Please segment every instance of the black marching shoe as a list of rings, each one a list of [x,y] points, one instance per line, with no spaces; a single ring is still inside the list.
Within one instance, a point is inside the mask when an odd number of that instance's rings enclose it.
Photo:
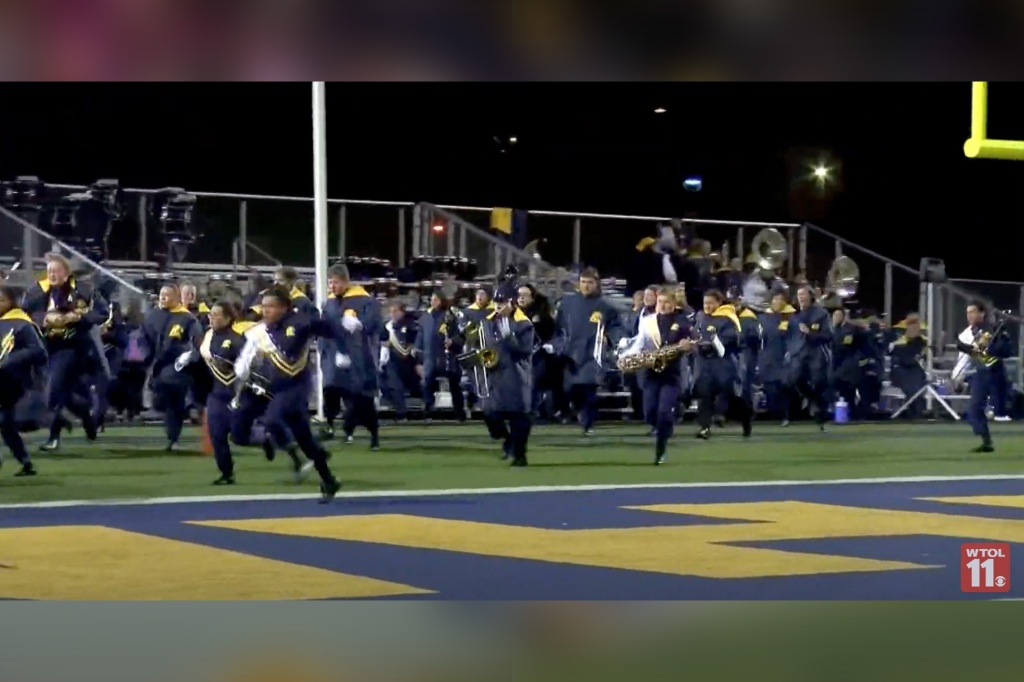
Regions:
[[[233,475],[223,475],[214,481],[213,485],[217,486],[230,485],[235,485],[235,479]]]
[[[370,449],[372,452],[376,452],[380,450],[380,446],[379,437],[372,437],[370,445]]]
[[[341,483],[335,478],[333,478],[328,481],[322,481],[320,485],[321,497],[319,501],[320,504],[326,504],[332,501],[341,488]]]
[[[91,442],[97,440],[97,425],[92,417],[88,417],[83,420],[82,425],[87,439]]]
[[[512,467],[528,467],[528,462],[526,457],[513,458],[513,459],[510,465]]]
[[[13,475],[16,477],[26,477],[38,475],[36,470],[31,462],[25,462],[22,466],[18,472]]]
[[[983,444],[971,450],[972,453],[990,453],[995,451],[994,446],[990,443],[983,443]]]
[[[266,436],[261,444],[261,447],[268,462],[273,462],[276,457],[276,449],[270,436]]]
[[[178,450],[180,445],[175,441],[169,441],[165,447],[165,452],[174,452]]]
[[[57,451],[60,447],[60,438],[50,438],[39,446],[39,450],[43,452],[52,452]]]
[[[695,437],[699,439],[707,440],[711,437],[711,432],[710,428],[701,428],[696,432]]]
[[[333,440],[335,437],[335,432],[333,427],[329,425],[325,424],[320,428],[319,433],[319,440],[324,441]]]
[[[656,466],[664,464],[666,461],[666,457],[665,452],[656,452],[654,463]]]
[[[745,420],[742,425],[742,436],[745,438],[750,438],[752,433],[752,422],[749,420]]]

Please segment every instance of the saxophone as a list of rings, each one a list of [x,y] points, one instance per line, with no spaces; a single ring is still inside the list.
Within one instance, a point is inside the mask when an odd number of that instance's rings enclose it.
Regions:
[[[685,353],[684,349],[677,345],[670,345],[650,351],[644,351],[636,354],[620,357],[617,364],[619,368],[624,374],[646,369],[656,372],[662,372],[674,361]]]

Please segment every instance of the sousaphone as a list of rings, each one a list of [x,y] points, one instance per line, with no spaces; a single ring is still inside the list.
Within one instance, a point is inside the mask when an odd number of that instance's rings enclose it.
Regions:
[[[840,299],[846,299],[856,295],[859,282],[859,267],[852,258],[845,256],[839,256],[833,263],[828,273],[827,288],[835,293]]]
[[[756,264],[763,274],[772,274],[784,265],[788,256],[788,245],[786,239],[780,231],[774,228],[764,228],[756,234],[751,244],[751,251],[756,260]]]

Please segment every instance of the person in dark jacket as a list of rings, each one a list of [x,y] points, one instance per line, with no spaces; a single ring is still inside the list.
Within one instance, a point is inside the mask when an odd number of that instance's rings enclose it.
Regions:
[[[164,411],[168,451],[176,450],[186,416],[186,398],[192,386],[191,374],[182,371],[192,350],[197,347],[202,336],[202,331],[198,321],[181,302],[179,287],[175,284],[166,284],[160,290],[158,307],[147,314],[143,322],[142,331],[148,351],[147,360],[151,369],[151,382],[155,409]]]
[[[534,328],[534,337],[539,350],[533,354],[533,390],[532,413],[536,419],[543,413],[551,417],[563,410],[567,409],[564,387],[564,366],[558,357],[542,350],[543,346],[550,344],[555,334],[555,321],[550,301],[531,284],[520,284],[517,303],[519,309],[529,317]],[[545,396],[550,391],[551,399],[549,404]]]
[[[788,384],[789,379],[787,349],[790,318],[796,313],[796,309],[789,303],[787,294],[783,291],[777,291],[772,295],[771,307],[769,311],[760,315],[763,334],[763,348],[759,358],[758,375],[764,389],[768,412],[780,418],[783,426],[788,426],[789,422],[792,397]]]
[[[39,449],[52,452],[60,447],[61,428],[69,424],[62,414],[65,407],[81,419],[88,439],[95,440],[96,429],[91,403],[76,394],[82,375],[82,368],[92,366],[97,352],[92,334],[92,328],[100,325],[109,317],[106,301],[87,284],[78,281],[72,274],[70,261],[58,254],[48,254],[47,259],[47,276],[36,284],[25,296],[24,310],[43,331],[49,357],[48,403],[51,419],[49,438]]]
[[[351,443],[356,426],[364,426],[370,432],[370,450],[379,450],[379,424],[374,401],[379,389],[380,336],[384,328],[378,301],[361,286],[352,285],[346,265],[334,265],[328,271],[328,285],[331,292],[322,319],[333,328],[333,340],[339,357],[346,358],[333,368],[337,375],[335,382],[340,388],[345,405],[344,428],[345,442]]]
[[[332,337],[335,331],[333,326],[323,321],[318,314],[312,317],[294,309],[293,301],[287,290],[274,287],[261,300],[261,308],[264,321],[247,332],[249,340],[235,364],[235,373],[238,381],[244,384],[249,377],[253,363],[259,358],[265,360],[267,378],[266,391],[270,398],[263,419],[267,431],[279,447],[287,449],[291,441],[289,432],[320,476],[321,503],[330,503],[342,486],[329,467],[327,453],[314,438],[309,422],[308,403],[313,384],[310,363],[310,345],[316,336]]]
[[[994,387],[994,373],[1005,371],[1004,361],[1013,355],[1012,342],[1007,332],[1002,327],[987,320],[987,309],[984,303],[977,301],[970,304],[967,308],[968,329],[974,340],[971,344],[958,338],[957,350],[968,357],[975,370],[970,383],[970,400],[967,415],[974,433],[982,439],[981,445],[974,449],[974,453],[987,453],[995,450],[988,426],[986,407]]]
[[[209,309],[209,328],[204,334],[196,353],[192,357],[202,362],[210,376],[210,391],[203,398],[206,408],[206,419],[216,464],[221,476],[214,481],[214,485],[231,485],[235,483],[233,459],[229,439],[235,412],[230,408],[236,392],[234,365],[247,342],[245,332],[256,324],[240,319],[240,312],[229,302],[219,301]]]
[[[725,395],[728,402],[728,406],[741,423],[744,437],[751,436],[753,408],[741,395],[738,357],[742,332],[741,322],[733,306],[724,303],[725,296],[717,290],[709,290],[704,294],[703,311],[697,314],[695,327],[698,338],[694,367],[694,390],[699,400],[697,437],[705,440],[711,437],[711,425],[718,396]]]
[[[920,319],[907,320],[902,328],[903,332],[889,344],[888,351],[891,358],[891,381],[904,395],[908,401],[927,384],[927,375],[925,369],[928,350],[927,341],[922,335]],[[908,418],[913,419],[920,418],[922,414],[922,400],[916,400],[904,411]]]
[[[424,409],[427,416],[432,415],[440,378],[447,380],[456,417],[460,422],[466,421],[465,400],[460,384],[462,373],[456,358],[463,348],[456,329],[452,328],[456,323],[454,315],[450,311],[449,303],[436,291],[430,298],[430,308],[421,315],[419,321],[419,332],[416,337],[415,352],[422,364]]]
[[[483,399],[483,408],[493,421],[489,428],[499,429],[499,434],[492,433],[492,437],[500,437],[505,443],[504,451],[512,458],[512,467],[527,467],[527,447],[532,424],[530,416],[533,378],[532,357],[535,350],[534,328],[528,316],[517,307],[518,288],[513,281],[505,281],[499,285],[494,297],[496,308],[483,320],[482,333],[486,338],[486,347],[497,351],[497,365],[492,369],[485,369],[489,386],[488,396]]]
[[[859,420],[869,416],[868,403],[858,402],[858,387],[861,371],[861,362],[869,353],[867,342],[868,331],[861,325],[850,319],[848,311],[844,309],[836,309],[832,314],[833,341],[832,346],[831,387],[833,396],[837,398],[841,397],[848,404],[851,418]]]
[[[787,351],[789,358],[789,384],[794,394],[802,395],[809,403],[813,417],[821,430],[825,431],[825,423],[828,417],[828,391],[833,337],[830,314],[817,304],[810,287],[805,285],[799,288],[797,295],[799,311],[792,316],[788,325]]]
[[[646,370],[642,379],[643,389],[643,403],[647,422],[655,424],[656,433],[655,464],[659,465],[665,462],[666,448],[674,429],[679,402],[682,370],[686,358],[681,355],[668,363],[662,371]],[[689,353],[694,344],[691,338],[692,328],[685,315],[677,311],[674,293],[667,289],[657,292],[656,312],[643,317],[639,324],[638,333],[621,353],[623,357],[677,345],[683,353]]]
[[[555,319],[556,331],[548,352],[555,352],[565,358],[567,382],[577,409],[584,435],[592,435],[597,413],[597,388],[604,380],[606,351],[615,349],[627,332],[622,326],[617,310],[601,295],[597,270],[587,267],[581,272],[579,282],[579,293],[566,296],[559,303]]]
[[[416,373],[416,360],[414,351],[418,330],[417,320],[414,315],[408,313],[404,304],[397,302],[391,305],[389,311],[389,321],[385,323],[381,338],[380,362],[383,376],[382,392],[394,409],[396,421],[404,421],[407,416],[406,392],[417,393],[419,382]]]
[[[0,437],[22,468],[14,476],[34,476],[36,471],[18,429],[16,418],[16,408],[19,401],[33,386],[35,373],[45,367],[47,358],[46,346],[38,328],[27,314],[17,306],[18,294],[6,284],[0,284]]]

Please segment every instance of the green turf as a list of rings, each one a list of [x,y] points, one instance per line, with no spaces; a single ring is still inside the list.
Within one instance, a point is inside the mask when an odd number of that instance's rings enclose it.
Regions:
[[[668,465],[652,467],[653,442],[639,425],[600,425],[595,436],[584,439],[576,427],[548,426],[535,428],[530,445],[531,466],[525,470],[508,469],[498,458],[499,450],[480,423],[461,424],[393,425],[382,429],[382,450],[369,453],[366,432],[357,432],[356,444],[329,443],[334,467],[348,490],[400,490],[538,485],[606,484],[708,481],[803,480],[930,475],[1024,474],[1024,425],[994,425],[997,453],[968,454],[978,442],[966,424],[881,424],[834,427],[822,435],[811,424],[785,428],[760,424],[750,440],[740,438],[737,427],[725,427],[709,442],[694,440],[692,423],[681,426],[670,446]],[[160,427],[112,428],[95,443],[86,443],[79,434],[66,438],[60,454],[33,454],[40,474],[33,478],[13,478],[17,465],[8,459],[0,474],[0,503],[80,499],[113,499],[192,495],[315,492],[314,480],[300,486],[288,483],[283,460],[267,463],[258,449],[236,448],[238,485],[223,488],[210,485],[217,474],[212,459],[198,454],[198,433],[193,429],[183,438],[184,453],[164,454]],[[33,433],[30,447],[37,447],[39,436]]]

